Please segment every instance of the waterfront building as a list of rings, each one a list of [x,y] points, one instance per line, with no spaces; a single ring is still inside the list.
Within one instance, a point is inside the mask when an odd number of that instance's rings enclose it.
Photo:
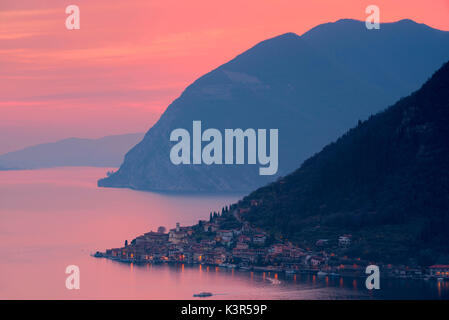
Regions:
[[[434,277],[444,278],[448,278],[449,280],[449,265],[433,265],[429,267],[429,269],[430,275]]]

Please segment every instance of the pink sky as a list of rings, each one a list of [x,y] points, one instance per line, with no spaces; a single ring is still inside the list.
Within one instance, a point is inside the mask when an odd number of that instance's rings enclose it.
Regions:
[[[449,30],[449,0],[387,0],[347,0],[343,1],[327,0],[302,1],[298,0],[229,0],[225,1],[139,0],[115,1],[107,0],[42,0],[38,1],[20,0],[1,0],[0,5],[0,154],[27,146],[73,136],[82,137],[99,137],[111,134],[146,131],[158,118],[171,101],[177,97],[187,85],[203,74],[229,60],[262,40],[287,32],[303,33],[318,24],[345,18],[364,20],[366,5],[377,4],[381,11],[381,22],[389,22],[407,18],[444,30]],[[69,31],[65,27],[65,7],[72,4],[79,5],[81,16],[81,29]]]

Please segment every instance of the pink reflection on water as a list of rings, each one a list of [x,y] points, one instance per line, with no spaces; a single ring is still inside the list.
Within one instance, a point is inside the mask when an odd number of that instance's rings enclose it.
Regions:
[[[240,195],[205,196],[193,195],[168,195],[124,189],[97,188],[96,179],[103,177],[108,169],[96,168],[60,168],[30,171],[0,171],[0,299],[191,299],[194,293],[206,291],[216,294],[209,299],[309,299],[332,298],[344,293],[347,288],[342,288],[337,292],[330,290],[300,290],[309,286],[298,283],[293,287],[287,285],[275,286],[266,280],[266,273],[249,273],[232,270],[213,270],[209,266],[167,265],[149,265],[127,264],[89,256],[93,251],[116,247],[120,247],[142,233],[162,227],[173,228],[178,221],[183,225],[193,225],[200,219],[207,219],[211,210],[217,210],[240,199]],[[80,267],[80,290],[67,290],[65,286],[65,268],[72,264]],[[312,285],[318,284],[313,276]]]
[[[105,175],[107,168],[60,168],[30,171],[0,171],[0,275],[0,298],[133,298],[190,298],[199,282],[197,274],[186,271],[187,285],[177,288],[180,273],[167,268],[141,267],[132,264],[128,265],[102,259],[94,259],[89,254],[98,250],[123,246],[125,240],[129,241],[140,234],[156,229],[161,225],[171,228],[179,221],[182,225],[190,225],[206,217],[211,209],[218,209],[237,200],[240,196],[207,196],[167,195],[123,189],[105,189],[96,187],[96,180]],[[66,290],[65,285],[65,267],[71,264],[79,265],[81,275],[80,290]]]

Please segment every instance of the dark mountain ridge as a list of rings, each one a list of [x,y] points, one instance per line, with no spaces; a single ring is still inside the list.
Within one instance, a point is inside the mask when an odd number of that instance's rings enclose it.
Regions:
[[[369,259],[391,262],[403,262],[412,257],[422,264],[432,264],[439,255],[448,253],[449,225],[449,63],[445,63],[420,89],[384,111],[371,117],[346,133],[335,142],[328,145],[323,150],[304,162],[299,169],[276,182],[256,190],[238,203],[238,209],[245,209],[242,218],[256,225],[293,240],[310,245],[320,238],[334,238],[345,233],[354,233],[356,241],[349,254]]]
[[[138,142],[143,137],[143,133],[132,133],[130,134],[114,135],[103,137],[98,139],[72,138],[64,139],[56,142],[40,144],[4,154],[0,156],[0,170],[13,169],[31,169],[46,168],[66,166],[83,166],[106,167],[118,167],[122,163],[125,153]]]
[[[128,152],[119,170],[110,177],[99,180],[98,185],[105,187],[127,187],[137,189],[160,191],[249,191],[270,182],[300,166],[303,161],[362,120],[386,107],[419,87],[449,56],[449,32],[440,31],[406,20],[393,23],[382,24],[380,30],[367,30],[364,22],[352,20],[342,20],[318,26],[301,36],[291,33],[285,34],[262,42],[223,65],[196,80],[165,111],[158,122],[147,132],[143,140]],[[279,129],[279,169],[278,176],[259,176],[258,165],[173,165],[170,161],[169,152],[173,144],[169,140],[170,132],[177,128],[192,128],[192,120],[201,120],[204,128],[216,128],[222,132],[227,128],[248,128]]]

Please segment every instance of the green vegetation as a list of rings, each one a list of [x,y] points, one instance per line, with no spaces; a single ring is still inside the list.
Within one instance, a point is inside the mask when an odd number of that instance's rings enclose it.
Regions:
[[[291,174],[253,192],[238,204],[238,208],[251,208],[241,216],[246,220],[275,234],[282,235],[297,243],[310,244],[321,238],[334,238],[343,233],[353,234],[354,243],[348,251],[350,255],[378,261],[399,262],[406,263],[411,260],[427,265],[435,262],[439,256],[449,252],[449,63],[446,63],[420,90],[401,100],[391,107],[359,124],[311,158],[305,161],[301,167]]]

